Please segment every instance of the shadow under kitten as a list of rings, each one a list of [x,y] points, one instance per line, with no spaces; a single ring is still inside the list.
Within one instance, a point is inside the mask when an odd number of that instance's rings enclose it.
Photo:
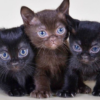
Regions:
[[[22,96],[28,93],[28,94],[35,88],[33,78],[35,68],[34,61],[34,48],[32,47],[28,38],[25,34],[24,31],[24,27],[22,26],[20,27],[19,27],[8,29],[1,29],[0,32],[0,88],[4,90],[8,95],[13,96]]]
[[[63,0],[62,4],[55,10],[46,10],[36,13],[33,12],[33,11],[26,7],[22,7],[21,10],[21,15],[24,23],[25,29],[25,31],[27,35],[35,46],[38,50],[36,57],[36,61],[37,67],[34,79],[35,79],[35,83],[36,87],[35,91],[34,91],[30,94],[32,97],[39,98],[45,98],[50,97],[51,91],[55,91],[61,89],[62,85],[63,87],[64,80],[64,76],[66,67],[66,63],[68,63],[69,58],[68,58],[70,53],[69,50],[66,39],[67,39],[68,35],[68,30],[66,30],[67,25],[65,16],[64,15],[69,13],[69,0]]]
[[[90,93],[91,91],[92,90],[81,81],[86,80],[96,80],[96,84],[93,90],[93,93],[91,93],[95,96],[100,96],[100,23],[96,22],[84,21],[80,21],[72,19],[69,15],[66,15],[66,19],[69,24],[69,28],[70,32],[69,40],[70,48],[72,55],[70,59],[70,61],[68,69],[66,70],[65,81],[63,88],[59,91],[58,91],[57,95],[61,97],[74,97],[76,93],[78,88],[78,92],[83,93]]]

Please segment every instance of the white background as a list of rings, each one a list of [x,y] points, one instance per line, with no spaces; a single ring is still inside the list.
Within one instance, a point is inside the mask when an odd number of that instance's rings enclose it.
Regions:
[[[62,1],[63,0],[0,0],[0,27],[10,28],[12,27],[19,26],[23,23],[20,15],[20,10],[21,6],[26,6],[30,8],[36,12],[40,11],[44,9],[55,9],[59,6]],[[74,18],[81,19],[79,20],[84,20],[99,21],[100,23],[100,0],[70,0],[70,15]]]

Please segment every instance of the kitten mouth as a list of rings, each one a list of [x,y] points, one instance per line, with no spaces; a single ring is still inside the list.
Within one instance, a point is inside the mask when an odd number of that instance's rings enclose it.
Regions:
[[[88,60],[81,60],[81,62],[85,64],[89,64],[91,62]]]
[[[57,47],[58,46],[54,43],[52,43],[51,47],[52,49],[56,49]]]
[[[87,59],[85,60],[80,60],[82,63],[87,64],[93,63],[95,60],[91,60],[93,61]]]
[[[21,69],[17,66],[14,66],[11,70],[16,72],[20,70]]]

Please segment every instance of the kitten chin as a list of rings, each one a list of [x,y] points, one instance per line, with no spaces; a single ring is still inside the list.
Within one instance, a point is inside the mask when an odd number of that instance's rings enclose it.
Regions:
[[[18,66],[15,67],[10,70],[14,72],[19,72],[21,69],[20,70]]]
[[[24,30],[24,26],[20,26],[15,28],[7,29],[0,30],[0,85],[1,89],[5,91],[8,95],[13,96],[22,96],[26,94],[29,94],[35,87],[33,77],[35,69],[34,59],[35,53],[34,48],[29,41],[28,37],[25,35]]]

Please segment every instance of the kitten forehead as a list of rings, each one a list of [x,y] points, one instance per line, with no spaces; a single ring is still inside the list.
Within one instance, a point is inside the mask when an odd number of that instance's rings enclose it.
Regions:
[[[55,28],[62,27],[63,27],[65,26],[61,23],[59,22],[55,24]],[[40,24],[41,25],[38,25],[37,29],[44,29],[44,30],[48,28],[44,25]]]
[[[23,42],[19,43],[19,48],[25,47],[27,43]]]
[[[61,17],[61,16],[63,16],[61,13],[57,13],[55,10],[45,10],[37,13],[35,16],[37,21],[38,18],[39,24],[41,24],[44,25],[46,28],[51,30],[51,29],[54,29],[55,27],[57,27],[57,23],[65,24],[63,22],[66,22],[64,17]],[[60,16],[60,17],[59,16]],[[34,19],[34,18],[33,19]]]
[[[79,40],[77,40],[72,43],[76,44],[81,45],[81,41]]]
[[[38,28],[39,29],[45,29],[47,28],[43,25],[39,25]]]
[[[79,40],[77,40],[77,42],[80,46],[81,45],[81,41]]]
[[[93,46],[93,45],[97,45],[99,43],[96,41],[94,41],[90,44]]]
[[[57,22],[56,25],[57,27],[61,26],[64,27],[64,26],[61,22]]]

